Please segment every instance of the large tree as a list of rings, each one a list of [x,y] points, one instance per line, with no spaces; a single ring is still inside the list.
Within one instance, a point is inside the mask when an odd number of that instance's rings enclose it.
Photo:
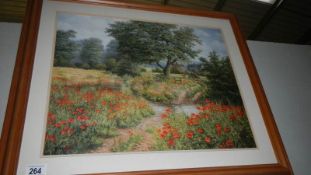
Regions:
[[[163,73],[166,77],[169,77],[171,66],[180,62],[185,62],[196,57],[199,51],[193,49],[196,43],[201,43],[197,36],[193,34],[193,30],[191,28],[168,24],[133,21],[129,22],[117,22],[111,25],[106,31],[109,35],[114,37],[118,42],[118,51],[122,59],[126,59],[132,62],[141,63],[148,63],[155,64],[162,69]]]
[[[75,52],[77,48],[77,45],[74,40],[76,32],[72,30],[65,31],[63,30],[58,30],[56,36],[55,57],[54,60],[54,66],[71,66],[71,62],[73,58],[74,60],[75,54]]]
[[[80,58],[82,62],[83,67],[86,68],[95,68],[100,64],[102,63],[103,53],[103,45],[101,40],[96,38],[90,38],[82,41],[82,46],[80,54]]]

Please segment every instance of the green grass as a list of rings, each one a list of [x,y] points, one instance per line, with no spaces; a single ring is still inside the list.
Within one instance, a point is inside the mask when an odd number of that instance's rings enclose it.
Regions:
[[[143,137],[139,135],[135,135],[131,136],[126,142],[119,143],[114,147],[112,149],[113,152],[125,152],[133,150],[139,143],[140,142],[142,141]]]
[[[168,78],[164,78],[161,74],[153,73],[145,73],[140,76],[134,77],[131,81],[131,88],[136,94],[140,95],[149,100],[155,102],[166,104],[171,104],[175,102],[181,95],[181,94],[186,93],[185,100],[195,101],[194,96],[201,91],[203,87],[197,82],[189,78],[185,75],[179,74],[173,74]]]

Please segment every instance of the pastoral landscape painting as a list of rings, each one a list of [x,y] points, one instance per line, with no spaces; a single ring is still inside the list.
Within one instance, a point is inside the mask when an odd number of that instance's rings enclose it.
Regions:
[[[46,126],[43,155],[87,154],[92,153],[139,152],[219,149],[256,148],[252,132],[226,48],[223,36],[220,29],[185,25],[133,20],[100,16],[91,16],[67,13],[58,13],[56,18],[55,43]]]

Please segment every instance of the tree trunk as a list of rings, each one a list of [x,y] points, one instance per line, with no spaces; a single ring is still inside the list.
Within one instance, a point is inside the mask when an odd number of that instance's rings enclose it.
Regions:
[[[163,70],[163,71],[165,78],[169,78],[170,76],[171,64],[168,63]]]

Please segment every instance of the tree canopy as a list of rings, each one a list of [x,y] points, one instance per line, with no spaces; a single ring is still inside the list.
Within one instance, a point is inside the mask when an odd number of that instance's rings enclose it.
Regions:
[[[82,41],[82,46],[80,54],[80,58],[82,62],[83,67],[86,68],[95,68],[100,64],[101,64],[103,56],[103,51],[104,53],[102,42],[100,39],[94,38],[90,38]]]
[[[193,30],[191,28],[168,24],[133,21],[129,22],[117,22],[111,25],[106,31],[109,35],[114,37],[118,42],[118,52],[122,58],[128,60],[132,62],[141,63],[155,64],[162,69],[164,75],[168,77],[169,76],[171,67],[178,62],[185,62],[196,57],[199,52],[200,51],[194,50],[195,43],[201,43],[197,36],[193,34]]]
[[[207,90],[207,97],[215,101],[216,101],[227,104],[235,104],[239,105],[242,104],[242,101],[233,71],[230,62],[229,57],[219,58],[221,57],[215,53],[217,52],[213,51],[209,54],[209,59],[201,58],[200,59],[202,63],[201,74],[205,76],[207,78],[206,85],[208,89]]]
[[[56,39],[54,61],[54,66],[71,66],[71,62],[72,60],[75,56],[75,54],[74,54],[77,48],[77,45],[73,39],[75,38],[76,32],[72,30],[65,31],[63,30],[58,30],[56,35]]]

